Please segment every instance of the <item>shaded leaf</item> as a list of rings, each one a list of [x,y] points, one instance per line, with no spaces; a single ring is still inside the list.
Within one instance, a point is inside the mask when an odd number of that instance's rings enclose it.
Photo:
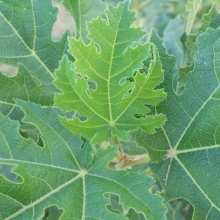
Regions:
[[[0,62],[16,66],[20,63],[42,84],[49,84],[54,77],[53,72],[58,66],[59,61],[65,52],[66,46],[66,35],[58,42],[53,42],[51,39],[51,33],[53,25],[56,19],[57,10],[51,6],[51,0],[46,0],[42,3],[41,1],[30,1],[32,0],[16,1],[10,2],[6,0],[2,0],[0,4],[0,24],[1,22],[0,30],[1,34],[0,39]]]
[[[157,112],[166,114],[168,121],[157,133],[151,136],[141,131],[132,135],[140,144],[147,149],[152,160],[160,163],[158,164],[152,164],[151,168],[160,181],[163,188],[163,194],[167,201],[177,198],[185,198],[193,205],[194,209],[193,219],[218,219],[220,215],[220,206],[219,199],[220,195],[218,190],[220,182],[219,180],[220,170],[219,161],[220,147],[220,132],[219,125],[220,117],[219,112],[220,104],[219,100],[220,88],[219,82],[220,76],[219,62],[220,40],[220,29],[215,30],[208,28],[206,32],[198,37],[196,43],[198,49],[195,55],[195,63],[193,71],[189,75],[185,88],[182,94],[178,96],[173,89],[172,84],[173,78],[176,71],[174,59],[167,55],[158,37],[154,34],[151,39],[158,47],[165,74],[165,81],[163,86],[168,94],[166,101],[162,102],[160,106],[156,107]]]
[[[23,64],[19,64],[19,73],[14,77],[8,77],[3,74],[0,73],[0,89],[1,93],[0,100],[0,111],[5,115],[9,115],[12,119],[19,118],[23,115],[22,114],[19,110],[14,101],[14,98],[19,98],[27,101],[31,101],[40,104],[44,106],[51,106],[53,103],[54,91],[57,91],[54,85],[50,84],[46,85],[40,84],[37,83],[35,78],[31,74]]]
[[[140,174],[135,170],[121,171],[109,170],[108,165],[111,160],[117,156],[117,147],[110,147],[105,150],[98,150],[94,157],[92,155],[92,149],[87,142],[83,144],[79,136],[75,136],[61,125],[55,111],[50,108],[43,108],[38,105],[20,100],[15,101],[20,105],[25,113],[24,121],[35,124],[40,130],[44,144],[44,149],[37,146],[33,140],[22,138],[18,133],[18,122],[12,121],[7,117],[0,114],[1,127],[0,140],[0,162],[17,166],[13,170],[19,177],[21,181],[14,183],[9,181],[0,175],[0,197],[1,217],[4,219],[39,219],[43,217],[45,208],[55,205],[64,211],[60,219],[110,219],[126,219],[126,218],[110,211],[106,207],[108,201],[103,194],[109,192],[120,196],[120,202],[126,207],[132,207],[139,212],[141,212],[150,219],[156,219],[160,220],[165,219],[165,207],[162,202],[162,197],[150,193],[149,189],[153,184],[153,179],[144,173]]]

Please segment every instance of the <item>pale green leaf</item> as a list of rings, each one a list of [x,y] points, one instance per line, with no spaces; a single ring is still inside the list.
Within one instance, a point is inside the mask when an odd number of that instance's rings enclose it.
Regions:
[[[100,0],[91,0],[87,1],[83,0],[77,0],[72,1],[68,0],[63,0],[62,3],[67,11],[69,12],[74,19],[75,23],[75,30],[76,38],[82,37],[80,38],[82,38],[84,42],[88,42],[88,38],[86,37],[87,33],[86,27],[86,23],[90,21],[94,18],[103,14],[105,8],[105,4]]]
[[[63,124],[75,134],[83,134],[88,138],[92,138],[93,143],[100,143],[112,137],[116,135],[119,139],[128,140],[127,131],[141,127],[150,133],[154,132],[156,127],[159,127],[165,122],[165,115],[147,115],[151,110],[144,105],[156,105],[165,98],[165,94],[162,89],[155,89],[163,80],[163,73],[157,49],[154,49],[154,57],[150,65],[147,75],[137,72],[132,82],[126,79],[133,76],[134,72],[138,70],[142,65],[142,61],[148,57],[150,52],[150,43],[141,44],[140,40],[145,36],[145,32],[138,28],[131,28],[130,26],[135,20],[134,12],[128,10],[129,4],[129,0],[119,4],[117,8],[110,6],[106,9],[107,22],[99,17],[88,24],[89,38],[93,41],[87,45],[80,39],[69,38],[70,46],[70,53],[75,57],[76,61],[73,66],[66,56],[62,61],[59,68],[56,72],[57,79],[55,81],[56,86],[63,92],[56,94],[55,105],[59,107],[64,111],[76,110],[80,116],[85,116],[86,120],[82,121],[76,117],[71,120],[64,118],[61,119]],[[88,85],[89,80],[95,84],[96,89],[90,89]]]
[[[134,139],[138,140],[139,144],[145,147],[148,151],[152,160],[160,163],[151,166],[151,168],[159,179],[163,188],[163,194],[167,201],[180,197],[184,198],[192,204],[194,208],[193,219],[218,219],[220,215],[220,191],[218,190],[220,183],[220,165],[219,161],[220,149],[220,116],[219,112],[220,106],[220,67],[219,62],[220,40],[220,28],[215,29],[208,28],[206,32],[198,37],[196,43],[198,49],[195,55],[194,68],[192,72],[188,76],[185,88],[182,94],[178,96],[173,89],[173,78],[176,71],[174,59],[167,55],[160,41],[156,35],[152,36],[152,40],[158,47],[165,74],[165,80],[164,84],[165,90],[168,93],[166,101],[162,102],[160,106],[156,107],[157,112],[166,114],[168,121],[155,135],[149,135],[141,131],[133,135]]]
[[[195,20],[196,14],[202,1],[203,0],[188,0],[186,4],[186,11],[188,11],[186,26],[185,29],[188,36],[191,32],[194,20]]]
[[[61,125],[56,113],[52,108],[43,108],[39,105],[32,103],[28,103],[18,99],[16,103],[20,105],[25,113],[24,121],[35,124],[40,130],[44,144],[43,148],[39,147],[30,139],[24,139],[18,133],[18,122],[12,121],[7,117],[0,114],[1,127],[0,128],[0,163],[14,165],[13,172],[19,176],[16,183],[9,181],[0,175],[0,201],[1,219],[41,219],[44,214],[44,209],[53,205],[64,211],[60,219],[102,219],[115,220],[126,219],[126,217],[112,212],[107,209],[106,205],[109,204],[109,200],[105,197],[105,193],[114,193],[120,197],[120,203],[127,208],[133,207],[137,212],[143,213],[149,219],[153,219],[161,220],[165,219],[165,213],[166,209],[162,202],[162,197],[152,194],[149,189],[153,186],[153,179],[144,173],[139,173],[133,169],[125,171],[117,171],[108,168],[108,164],[117,156],[117,147],[110,147],[105,150],[99,149],[94,157],[92,155],[92,149],[87,142],[83,144],[79,136],[75,136]]]
[[[57,9],[53,8],[51,4],[51,0],[37,1],[30,0],[14,1],[2,0],[0,3],[0,34],[0,62],[15,66],[17,66],[20,62],[41,84],[47,84],[51,83],[54,77],[53,73],[66,50],[67,43],[66,39],[66,35],[58,42],[53,42],[51,38],[51,33],[57,14]]]

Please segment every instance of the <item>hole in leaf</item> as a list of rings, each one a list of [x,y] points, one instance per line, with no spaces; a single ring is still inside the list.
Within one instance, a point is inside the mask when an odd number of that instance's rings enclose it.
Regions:
[[[94,45],[98,53],[100,54],[101,52],[100,46],[98,44],[94,43]]]
[[[121,85],[125,83],[126,81],[127,83],[127,78],[122,78],[119,83]]]
[[[134,117],[138,119],[143,118],[145,118],[145,115],[138,114],[134,114]]]
[[[87,119],[87,117],[85,116],[79,116],[79,119],[82,121],[86,121]]]
[[[11,171],[15,166],[3,164],[1,164],[0,167],[0,175],[3,175],[6,179],[10,181],[18,183],[17,182],[17,178],[18,176],[14,173]]]
[[[69,119],[70,119],[76,116],[77,114],[77,112],[75,111],[68,111],[64,113],[60,108],[54,108],[54,109],[57,113],[59,115],[63,117],[65,116],[66,117]]]
[[[52,5],[57,8],[58,8],[57,20],[56,21],[54,24],[52,32],[52,39],[56,41],[58,41],[67,30],[71,31],[69,32],[73,34],[74,34],[75,30],[74,23],[73,19],[69,13],[70,12],[65,11],[65,9],[63,5],[57,1],[53,0]]]
[[[58,207],[54,205],[55,206],[51,206],[45,209],[44,214],[44,216],[42,220],[59,220],[62,214],[63,214],[63,210],[62,209],[58,209]]]
[[[109,193],[107,194],[106,192],[105,196],[109,201],[110,199],[110,203],[111,204],[107,205],[108,210],[110,210],[110,211],[115,213],[120,214],[122,215],[124,210],[122,204],[119,203],[119,196],[118,196],[115,194],[109,194]]]
[[[137,213],[134,209],[130,208],[126,210],[123,206],[124,205],[120,204],[119,197],[118,195],[110,193],[106,193],[105,196],[110,202],[110,204],[106,206],[108,210],[115,213],[120,215],[125,216],[130,220],[145,220],[145,218],[143,214],[139,213]]]
[[[44,147],[44,145],[43,141],[41,137],[41,134],[38,128],[34,125],[30,123],[22,123],[20,126],[19,131],[22,136],[27,139],[30,138],[32,138],[40,147]]]
[[[88,140],[84,137],[81,135],[81,139],[82,143],[81,148],[82,148],[87,144]]]
[[[89,89],[94,90],[98,89],[97,88],[97,84],[96,83],[92,81],[88,81]]]
[[[168,207],[167,218],[168,220],[170,216],[173,216],[173,219],[192,219],[193,213],[194,210],[192,206],[187,200],[181,198],[179,199],[173,200],[168,203],[167,205]]]
[[[11,77],[16,76],[18,72],[18,67],[13,66],[4,64],[0,64],[0,72],[1,72],[5,75]]]

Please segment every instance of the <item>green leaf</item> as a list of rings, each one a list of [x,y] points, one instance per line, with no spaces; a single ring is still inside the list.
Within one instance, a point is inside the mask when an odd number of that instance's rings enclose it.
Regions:
[[[151,110],[144,105],[156,105],[165,98],[165,94],[162,89],[155,90],[155,87],[163,81],[163,73],[159,59],[158,51],[154,48],[154,58],[151,62],[149,69],[148,75],[137,72],[133,79],[134,82],[130,82],[127,78],[132,77],[134,72],[141,68],[142,61],[148,57],[150,52],[150,43],[141,44],[140,40],[145,36],[145,32],[138,28],[131,28],[130,26],[135,20],[134,12],[128,10],[129,4],[129,0],[119,4],[117,8],[110,6],[106,9],[107,22],[99,17],[88,24],[89,38],[93,41],[86,46],[81,39],[77,40],[73,38],[69,38],[70,48],[70,52],[75,58],[74,68],[66,56],[61,62],[59,68],[56,72],[57,79],[55,81],[56,86],[63,92],[56,94],[55,105],[59,107],[64,111],[77,110],[80,116],[85,116],[86,120],[82,121],[76,117],[71,120],[64,118],[61,119],[63,124],[75,134],[83,134],[88,138],[92,138],[92,143],[100,143],[107,140],[111,137],[116,136],[122,140],[128,140],[127,131],[141,127],[150,133],[153,133],[156,127],[159,127],[165,122],[165,115],[147,115]],[[95,83],[95,89],[90,89],[88,85],[89,81]],[[123,84],[122,80],[126,81]]]
[[[191,31],[193,25],[194,19],[195,21],[196,14],[202,1],[203,0],[188,0],[186,4],[186,11],[188,11],[187,20],[186,26],[185,28],[187,35],[189,35]]]
[[[156,108],[158,113],[162,113],[166,114],[168,121],[157,133],[151,136],[141,131],[133,135],[134,139],[136,138],[142,146],[146,148],[150,154],[151,159],[160,163],[151,165],[151,168],[159,179],[164,189],[163,194],[167,201],[177,198],[184,198],[192,204],[194,208],[193,219],[218,219],[220,215],[220,191],[218,190],[220,183],[219,177],[220,173],[219,157],[220,151],[220,132],[219,125],[220,117],[219,113],[220,103],[220,86],[219,82],[220,76],[219,62],[220,40],[220,27],[216,30],[208,28],[206,32],[198,37],[196,43],[198,49],[195,55],[195,63],[193,71],[189,74],[184,91],[180,96],[176,95],[172,84],[174,75],[176,71],[175,64],[175,60],[166,53],[158,37],[154,35],[152,40],[158,47],[165,74],[165,80],[164,84],[165,90],[168,93],[166,101],[162,102],[161,105]]]
[[[43,148],[36,145],[34,141],[22,138],[18,133],[18,122],[12,121],[7,117],[0,114],[1,127],[0,138],[0,163],[14,165],[13,172],[19,176],[16,183],[9,181],[0,175],[0,196],[1,218],[6,219],[39,219],[43,217],[45,208],[55,205],[60,209],[64,209],[61,219],[103,219],[103,218],[111,220],[126,218],[110,211],[105,207],[109,202],[104,195],[106,193],[113,193],[120,196],[120,202],[126,207],[132,207],[138,212],[143,213],[147,218],[161,220],[165,219],[165,213],[166,209],[162,202],[162,197],[152,194],[149,190],[153,184],[153,179],[144,173],[138,173],[137,170],[118,171],[109,169],[107,164],[117,156],[117,147],[110,147],[105,150],[98,150],[94,157],[92,155],[92,149],[87,142],[83,144],[79,136],[75,136],[61,125],[55,111],[50,108],[43,108],[33,103],[28,103],[21,100],[15,101],[20,105],[25,113],[24,121],[35,124],[40,130],[44,144]]]
[[[67,46],[66,35],[58,42],[53,42],[51,38],[51,33],[53,25],[56,19],[57,11],[59,11],[51,6],[51,0],[37,1],[28,0],[18,1],[14,1],[2,0],[0,4],[0,49],[0,62],[15,66],[19,63],[22,63],[29,73],[41,83],[46,85],[52,82],[54,78],[53,72],[58,66],[58,64],[65,52]]]
[[[183,90],[189,73],[193,68],[193,64],[194,56],[198,48],[197,48],[196,44],[196,40],[199,35],[205,32],[208,27],[210,27],[214,29],[217,29],[220,25],[220,15],[217,11],[215,7],[216,6],[212,6],[208,14],[204,15],[202,19],[202,24],[200,28],[198,28],[198,30],[196,34],[192,34],[188,36],[184,35],[185,39],[183,40],[187,41],[183,44],[185,44],[185,63],[189,66],[186,66],[182,68],[179,69],[178,78],[177,93],[180,94]]]
[[[75,26],[76,38],[82,37],[83,41],[87,43],[88,42],[88,38],[86,37],[87,33],[86,27],[86,23],[94,18],[103,14],[105,8],[105,4],[100,0],[92,0],[86,1],[82,0],[76,1],[63,0],[62,3],[67,11],[69,12],[74,19],[75,23]]]
[[[19,73],[14,77],[8,77],[3,74],[0,73],[0,88],[1,93],[0,100],[0,110],[4,115],[8,115],[12,118],[20,118],[19,116],[23,114],[19,112],[19,110],[14,101],[14,98],[19,98],[27,101],[31,101],[40,104],[44,106],[51,106],[53,103],[54,91],[57,91],[54,85],[52,84],[45,85],[41,84],[37,84],[36,80],[26,68],[23,64],[18,65],[19,69]]]

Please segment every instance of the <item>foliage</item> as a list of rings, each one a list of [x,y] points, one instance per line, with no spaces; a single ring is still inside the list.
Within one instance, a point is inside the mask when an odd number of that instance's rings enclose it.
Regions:
[[[73,219],[124,219],[135,220],[154,219],[161,220],[220,219],[219,178],[220,173],[219,158],[220,135],[219,122],[220,94],[219,90],[220,68],[219,62],[220,40],[220,15],[216,6],[212,6],[208,0],[168,1],[129,0],[121,1],[102,0],[82,1],[59,1],[74,19],[75,25],[75,33],[72,37],[68,30],[59,41],[55,42],[50,38],[58,10],[52,6],[51,0],[39,1],[13,1],[1,0],[0,5],[0,62],[18,68],[17,75],[9,77],[0,72],[0,219],[40,219],[44,220]],[[187,7],[182,10],[183,3]],[[202,25],[197,28],[200,20]],[[135,11],[138,15],[138,21],[135,15]]]
[[[128,2],[119,4],[118,8],[109,7],[106,11],[107,22],[100,18],[97,19],[88,24],[88,37],[91,39],[92,43],[85,45],[82,40],[69,39],[69,43],[70,47],[69,51],[76,60],[74,63],[74,70],[66,57],[61,61],[60,66],[56,73],[57,78],[54,84],[63,92],[55,96],[55,105],[65,111],[76,110],[80,116],[86,116],[87,119],[83,121],[75,117],[71,120],[63,118],[62,123],[75,134],[83,134],[88,138],[92,138],[92,143],[100,143],[107,140],[111,137],[117,136],[120,140],[128,140],[126,132],[140,127],[153,134],[155,128],[160,126],[164,123],[165,119],[164,115],[147,116],[145,115],[151,111],[144,106],[147,105],[156,105],[165,98],[164,90],[154,90],[155,87],[162,82],[163,78],[162,70],[157,50],[154,54],[154,59],[150,64],[148,76],[136,72],[132,83],[128,81],[122,83],[121,80],[132,77],[134,72],[141,68],[142,61],[149,56],[150,48],[150,43],[143,44],[137,43],[144,37],[145,33],[139,28],[129,28],[134,20],[134,13],[128,10]],[[88,81],[95,83],[95,89],[89,89]],[[130,47],[135,43],[135,47]],[[137,117],[141,117],[137,121]]]

